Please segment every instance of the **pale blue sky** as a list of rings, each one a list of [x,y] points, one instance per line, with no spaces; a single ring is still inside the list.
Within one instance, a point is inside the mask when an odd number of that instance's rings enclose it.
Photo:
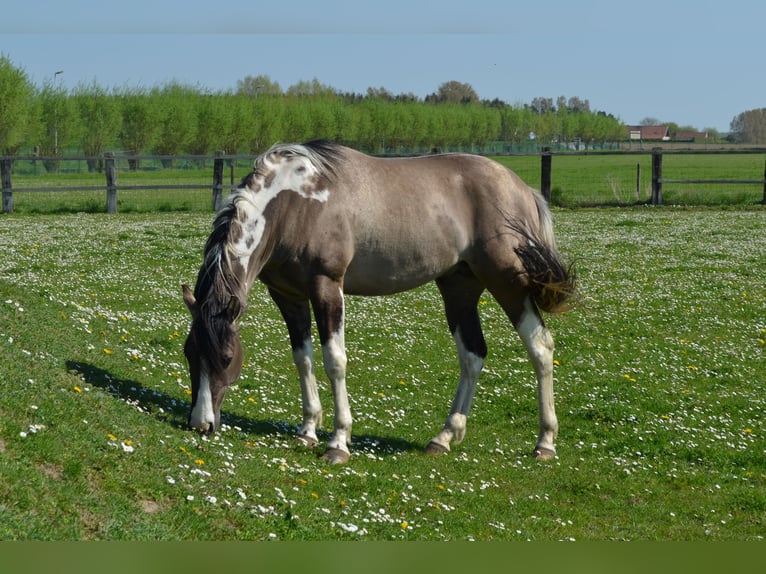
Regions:
[[[5,0],[0,19],[0,51],[40,86],[61,69],[65,71],[56,79],[69,89],[93,81],[104,87],[151,87],[171,80],[215,90],[234,88],[239,78],[265,74],[285,89],[296,82],[315,78],[342,91],[363,93],[371,86],[425,97],[447,80],[471,83],[481,98],[528,104],[535,97],[575,96],[589,100],[592,109],[607,111],[629,124],[651,117],[684,125],[728,131],[732,118],[741,112],[766,106],[766,75],[764,71],[766,4],[763,0],[644,0],[635,3],[616,0],[525,0],[377,0],[268,0],[168,1],[131,0],[108,3],[103,0]]]

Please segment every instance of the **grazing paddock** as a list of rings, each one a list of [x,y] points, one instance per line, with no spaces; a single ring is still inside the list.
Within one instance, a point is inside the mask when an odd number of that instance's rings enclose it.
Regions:
[[[490,351],[463,442],[444,457],[426,457],[420,450],[441,426],[454,392],[459,367],[434,285],[386,298],[347,298],[348,388],[354,417],[354,453],[345,467],[329,466],[292,439],[300,421],[300,395],[284,323],[262,287],[256,283],[242,330],[245,359],[243,375],[224,401],[223,431],[208,439],[186,429],[190,395],[182,348],[190,317],[181,299],[180,282],[194,282],[212,213],[22,215],[0,216],[0,539],[257,540],[763,540],[766,517],[766,212],[761,208],[738,210],[640,208],[554,211],[559,247],[577,263],[583,300],[572,313],[547,318],[557,344],[555,378],[560,428],[557,459],[541,464],[528,455],[536,436],[535,380],[522,346],[499,307],[487,295],[480,305]],[[321,440],[326,442],[332,413],[329,386],[321,376],[320,392],[327,411]]]

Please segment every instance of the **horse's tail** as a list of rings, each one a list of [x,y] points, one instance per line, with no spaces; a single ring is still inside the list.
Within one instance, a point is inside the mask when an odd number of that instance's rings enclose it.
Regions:
[[[553,224],[550,210],[543,196],[535,190],[530,190],[536,204],[539,222],[536,230],[530,223],[517,220],[508,220],[509,227],[515,232],[522,236],[522,242],[514,249],[521,261],[528,283],[532,299],[541,310],[551,313],[558,313],[568,311],[575,305],[577,297],[576,274],[573,265],[565,263],[558,251],[553,230]]]

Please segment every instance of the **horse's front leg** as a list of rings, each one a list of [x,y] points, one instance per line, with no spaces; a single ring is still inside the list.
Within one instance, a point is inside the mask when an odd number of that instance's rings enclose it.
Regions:
[[[280,310],[287,326],[290,338],[294,363],[298,372],[301,389],[302,403],[302,424],[297,438],[304,444],[311,447],[315,446],[318,442],[317,432],[322,423],[322,409],[317,388],[317,384],[314,372],[314,357],[311,336],[311,317],[309,304],[307,300],[299,301],[288,300],[278,293],[270,290],[270,294]]]
[[[344,299],[341,282],[325,277],[316,277],[312,298],[313,305],[322,347],[324,366],[327,375],[331,382],[334,401],[334,430],[323,457],[327,461],[334,464],[346,463],[350,456],[349,448],[351,437],[352,417],[349,404],[346,386],[346,368],[347,362],[344,337]]]

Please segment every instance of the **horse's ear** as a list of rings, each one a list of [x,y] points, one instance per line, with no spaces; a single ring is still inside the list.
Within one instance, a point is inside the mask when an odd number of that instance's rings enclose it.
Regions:
[[[187,307],[193,316],[195,316],[197,311],[196,299],[193,294],[190,288],[185,284],[182,285],[183,297],[184,301]]]
[[[242,308],[240,301],[238,297],[230,297],[227,307],[227,315],[230,321],[230,322],[234,322],[240,315]]]

